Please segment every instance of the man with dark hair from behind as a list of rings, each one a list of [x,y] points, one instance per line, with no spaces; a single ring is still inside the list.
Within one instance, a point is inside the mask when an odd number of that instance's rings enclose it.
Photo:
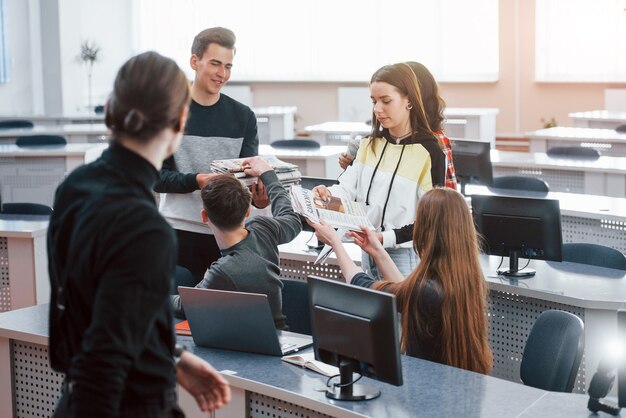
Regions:
[[[202,410],[215,410],[230,400],[230,390],[227,381],[205,361],[175,345],[173,319],[168,300],[175,264],[176,241],[172,229],[158,212],[152,192],[163,160],[171,155],[178,146],[188,110],[190,95],[188,81],[175,62],[154,52],[146,52],[127,61],[118,72],[112,93],[107,103],[105,121],[112,132],[111,145],[97,161],[78,168],[69,175],[57,189],[48,232],[48,259],[51,288],[50,319],[50,359],[53,369],[66,374],[62,395],[55,409],[54,417],[181,417],[182,413],[177,404],[176,381],[193,396]]]
[[[201,31],[194,39],[191,49],[190,64],[195,73],[192,89],[192,100],[184,136],[178,150],[164,162],[160,178],[154,190],[161,193],[160,211],[176,231],[179,246],[178,264],[190,270],[197,282],[201,280],[209,265],[220,257],[220,252],[212,232],[202,221],[200,214],[201,205],[200,190],[214,174],[210,174],[210,163],[214,160],[250,157],[258,155],[258,141],[256,117],[250,108],[220,92],[230,78],[235,52],[235,34],[227,28],[215,27]],[[259,183],[253,187],[253,199],[257,208],[265,207],[268,203],[263,185]]]
[[[266,188],[270,199],[273,217],[256,216],[244,224],[245,219],[250,214],[251,193],[235,178],[229,175],[221,174],[210,179],[202,190],[203,209],[202,218],[211,228],[223,256],[211,265],[204,278],[196,287],[263,294],[267,294],[276,329],[286,329],[285,317],[282,313],[282,303],[278,245],[289,242],[299,234],[302,226],[299,216],[293,211],[288,193],[280,183],[274,171],[260,156],[243,161],[243,166],[250,165],[244,173],[260,177]],[[173,306],[178,315],[183,313],[179,295],[171,296]]]

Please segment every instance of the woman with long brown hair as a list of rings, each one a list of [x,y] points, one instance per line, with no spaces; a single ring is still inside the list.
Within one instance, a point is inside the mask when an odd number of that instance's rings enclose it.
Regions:
[[[419,201],[415,224],[420,226],[413,231],[413,247],[421,259],[420,264],[405,279],[387,253],[373,231],[363,228],[363,233],[352,233],[357,244],[374,259],[383,277],[381,281],[375,281],[356,266],[342,246],[341,238],[328,224],[314,225],[319,238],[333,246],[345,278],[350,283],[395,294],[402,317],[402,350],[409,355],[485,374],[491,370],[493,361],[492,352],[489,345],[486,312],[487,289],[479,262],[479,249],[477,236],[469,209],[461,194],[451,189],[437,188],[426,193]]]

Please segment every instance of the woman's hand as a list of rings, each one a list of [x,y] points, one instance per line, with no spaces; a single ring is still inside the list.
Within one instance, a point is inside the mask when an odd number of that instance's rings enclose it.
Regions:
[[[319,185],[312,189],[314,201],[315,204],[321,207],[326,207],[329,201],[330,203],[331,193],[325,185]]]
[[[340,167],[344,170],[350,165],[355,158],[355,157],[347,152],[342,152],[338,159],[338,160]]]
[[[315,231],[316,236],[319,241],[332,246],[333,248],[341,244],[341,237],[337,233],[337,232],[334,228],[324,221],[320,219],[320,224],[315,224],[307,220],[307,222]]]
[[[361,249],[374,258],[379,254],[385,251],[379,237],[382,238],[382,234],[375,232],[364,226],[360,226],[361,232],[350,231],[347,235],[353,237],[355,242]]]

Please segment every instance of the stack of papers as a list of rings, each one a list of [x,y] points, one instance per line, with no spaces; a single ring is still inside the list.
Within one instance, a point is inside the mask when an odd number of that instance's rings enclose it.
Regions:
[[[230,174],[238,178],[248,188],[258,181],[257,177],[246,175],[244,169],[243,162],[245,158],[236,159],[214,160],[210,166],[212,172]],[[296,184],[300,182],[301,175],[297,165],[283,161],[271,155],[267,156],[261,156],[275,171],[280,182],[284,185]]]

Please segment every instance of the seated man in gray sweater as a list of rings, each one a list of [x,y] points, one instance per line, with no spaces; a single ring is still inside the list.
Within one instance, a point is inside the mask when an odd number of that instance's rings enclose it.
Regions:
[[[221,252],[221,257],[210,266],[203,279],[196,287],[263,294],[267,294],[276,329],[286,329],[285,317],[282,313],[282,303],[278,245],[289,242],[299,234],[302,226],[299,216],[293,211],[289,195],[280,183],[274,171],[261,157],[253,157],[244,161],[244,165],[251,166],[245,170],[246,174],[260,177],[267,191],[271,204],[273,218],[264,216],[257,216],[243,223],[250,212],[251,194],[238,180],[229,175],[220,175],[210,179],[200,192],[203,202],[202,219],[211,228]],[[183,312],[179,296],[174,294],[171,299],[175,313],[180,316]]]

